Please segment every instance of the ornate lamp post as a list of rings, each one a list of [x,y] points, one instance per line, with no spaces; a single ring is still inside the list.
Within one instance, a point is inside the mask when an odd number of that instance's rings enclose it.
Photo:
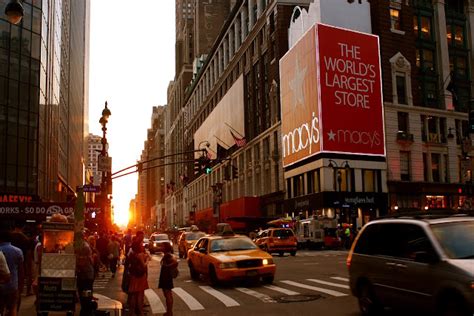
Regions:
[[[23,18],[24,12],[23,6],[19,0],[10,0],[10,2],[6,5],[5,10],[5,14],[7,17],[9,22],[13,24],[19,24]]]
[[[111,111],[108,108],[107,100],[105,103],[105,107],[102,112],[102,116],[99,121],[102,127],[102,131],[103,133],[101,141],[102,147],[99,157],[99,169],[102,173],[101,186],[101,197],[100,199],[102,211],[102,222],[104,225],[104,229],[107,230],[111,227],[110,200],[108,195],[112,193],[111,172],[111,159],[108,154],[108,144],[106,136],[107,131],[107,127],[108,120],[111,115]]]
[[[343,220],[342,215],[343,217],[343,210],[342,187],[342,173],[341,168],[347,169],[346,170],[346,178],[350,168],[350,166],[347,160],[342,163],[340,168],[337,162],[331,159],[329,159],[329,167],[333,169],[333,172],[337,170],[337,176],[333,177],[337,182],[336,188],[338,201],[339,211],[339,224],[343,225],[342,224]]]

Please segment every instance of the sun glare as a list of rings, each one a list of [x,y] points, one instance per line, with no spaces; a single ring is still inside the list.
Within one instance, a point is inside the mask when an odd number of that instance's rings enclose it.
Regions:
[[[114,223],[119,226],[121,227],[125,227],[128,225],[129,219],[129,214],[128,210],[115,210],[114,217]]]

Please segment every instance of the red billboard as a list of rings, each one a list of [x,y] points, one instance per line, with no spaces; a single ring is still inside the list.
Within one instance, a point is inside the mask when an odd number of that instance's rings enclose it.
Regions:
[[[385,156],[383,108],[378,36],[321,24],[317,24],[305,33],[280,61],[280,80],[281,84],[280,97],[281,105],[283,166],[286,167],[321,152],[330,152],[350,154]]]
[[[323,151],[372,155],[385,155],[384,134],[379,47],[379,42],[377,36],[320,24],[317,28],[317,53],[319,75],[320,107],[320,117],[322,128],[322,143]]]

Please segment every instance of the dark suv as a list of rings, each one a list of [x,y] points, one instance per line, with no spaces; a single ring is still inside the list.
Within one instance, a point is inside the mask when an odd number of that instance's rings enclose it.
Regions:
[[[352,293],[358,298],[360,309],[363,315],[380,315],[384,307],[400,308],[428,312],[432,315],[472,315],[474,311],[474,217],[451,216],[453,217],[433,218],[400,217],[376,220],[367,224],[358,235],[347,258]]]

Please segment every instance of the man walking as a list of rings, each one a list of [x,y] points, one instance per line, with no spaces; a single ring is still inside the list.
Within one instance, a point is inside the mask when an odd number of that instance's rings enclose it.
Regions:
[[[10,233],[4,229],[0,229],[0,250],[5,256],[10,273],[10,280],[6,283],[0,284],[0,315],[9,316],[18,316],[19,298],[21,294],[20,282],[24,277],[24,260],[22,252],[19,248],[11,245],[10,238]]]

